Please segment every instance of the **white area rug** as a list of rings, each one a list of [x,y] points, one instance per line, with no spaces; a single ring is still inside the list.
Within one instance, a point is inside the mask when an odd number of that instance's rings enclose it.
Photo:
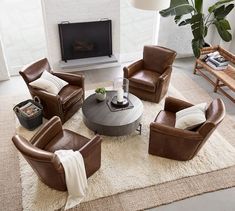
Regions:
[[[103,136],[102,149],[101,169],[88,179],[89,190],[84,201],[88,201],[133,189],[142,188],[182,178],[205,173],[228,167],[235,165],[235,149],[222,137],[216,131],[210,138],[196,157],[192,161],[183,162],[171,160],[154,156],[148,154],[148,147],[149,125],[154,119],[157,114],[163,107],[164,100],[159,104],[147,102],[143,102],[144,106],[144,112],[142,120],[143,127],[141,136],[135,133],[128,136],[118,137],[111,137]],[[25,160],[20,156],[21,177],[23,190],[23,204],[24,210],[54,210],[63,207],[66,199],[66,192],[60,192],[49,188],[40,181]],[[93,132],[86,128],[82,121],[81,109],[68,121],[64,124],[64,128],[72,130],[88,137],[93,137]],[[26,130],[19,126],[16,132],[28,139],[35,133]],[[175,89],[171,87],[169,93],[172,96],[182,98],[180,94]]]

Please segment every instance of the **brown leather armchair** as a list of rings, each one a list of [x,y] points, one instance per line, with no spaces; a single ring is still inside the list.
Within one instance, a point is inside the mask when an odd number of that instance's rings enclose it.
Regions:
[[[81,107],[84,100],[84,76],[82,75],[68,74],[70,73],[53,72],[46,57],[30,65],[21,71],[19,72],[28,87],[30,93],[32,97],[38,96],[40,100],[43,107],[43,114],[45,118],[49,119],[54,116],[59,116],[63,124],[66,121]],[[56,76],[70,83],[60,91],[58,95],[54,95],[40,89],[34,88],[28,84],[39,78],[43,72],[43,71],[47,71]]]
[[[127,67],[124,67],[124,77],[129,79],[129,91],[133,94],[139,97],[140,99],[158,103],[164,97],[168,90],[172,69],[172,64],[176,56],[176,52],[167,48],[151,45],[153,46],[144,46],[143,59],[136,62]]]
[[[65,180],[65,176],[64,169],[57,156],[54,152],[61,149],[66,150],[72,149],[75,151],[79,150],[83,157],[85,166],[86,173],[87,177],[89,177],[100,168],[101,162],[101,138],[97,135],[91,139],[91,140],[83,136],[66,129],[62,130],[62,125],[59,117],[54,117],[42,127],[33,137],[30,142],[24,138],[16,134],[12,139],[15,146],[19,150],[26,160],[30,165],[41,180],[44,183],[50,187],[62,191],[66,191],[67,189]]]
[[[176,112],[186,108],[192,106],[190,103],[170,97],[166,98],[164,110],[159,112],[154,122],[150,124],[149,150],[149,154],[155,155],[172,159],[185,161],[193,158],[198,152],[202,147],[213,132],[223,119],[225,115],[225,109],[223,101],[221,99],[217,99],[213,100],[209,106],[206,111],[206,122],[192,131],[175,128]]]

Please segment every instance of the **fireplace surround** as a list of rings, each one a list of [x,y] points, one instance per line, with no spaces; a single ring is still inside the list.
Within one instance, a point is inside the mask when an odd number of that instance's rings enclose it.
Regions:
[[[85,22],[75,23],[71,23],[66,21],[58,24],[60,41],[61,53],[62,60],[66,62],[69,60],[87,58],[94,57],[107,56],[112,57],[112,25],[111,20],[100,20],[102,21]]]

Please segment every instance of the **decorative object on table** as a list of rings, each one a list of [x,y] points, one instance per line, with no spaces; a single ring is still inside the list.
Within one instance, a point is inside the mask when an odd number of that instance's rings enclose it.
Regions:
[[[119,77],[114,80],[113,88],[116,92],[116,95],[112,98],[111,103],[114,107],[123,108],[128,106],[129,104],[129,80],[127,78]]]
[[[35,96],[34,100],[30,99],[24,101],[16,105],[13,109],[19,121],[22,126],[29,130],[33,130],[42,124],[42,118],[43,108],[38,98],[36,97]]]
[[[84,98],[85,89],[84,88],[84,76],[81,74],[75,74],[59,72],[53,72],[47,59],[48,58],[43,58],[27,66],[19,72],[23,78],[27,86],[32,97],[38,96],[40,100],[43,107],[43,116],[48,119],[54,116],[60,116],[62,123],[66,122],[82,105]],[[36,88],[32,85],[42,85],[45,89]],[[34,82],[41,77],[42,80],[37,81],[36,84],[32,83],[34,80]],[[52,91],[54,93],[49,93],[48,91]],[[62,79],[63,81],[59,80],[58,78]],[[47,83],[44,82],[47,81]]]
[[[106,98],[106,89],[103,87],[99,88],[98,87],[95,91],[96,99],[99,101],[104,101]]]
[[[217,51],[207,54],[205,58],[204,59],[205,62],[211,67],[216,70],[224,70],[228,67],[229,63],[229,61],[222,56],[218,51]]]
[[[109,99],[109,97],[106,101],[106,103],[108,106],[111,112],[116,112],[120,111],[134,108],[134,106],[130,99],[128,99],[128,103],[129,102],[127,106],[125,105],[124,107],[119,105],[117,106],[118,105],[114,104],[112,100],[114,98]]]
[[[215,25],[216,28],[220,36],[224,41],[228,42],[232,40],[232,34],[229,32],[231,29],[230,25],[226,17],[232,10],[234,8],[234,4],[229,3],[235,0],[222,0],[218,1],[214,4],[208,8],[208,13],[206,16],[203,12],[203,0],[196,0],[192,1],[184,0],[179,1],[177,0],[171,0],[170,7],[159,12],[162,17],[174,16],[175,23],[179,26],[184,26],[190,23],[193,36],[192,42],[192,46],[193,52],[197,59],[200,55],[200,51],[205,45],[205,41],[204,39],[207,35],[208,29],[211,25]]]

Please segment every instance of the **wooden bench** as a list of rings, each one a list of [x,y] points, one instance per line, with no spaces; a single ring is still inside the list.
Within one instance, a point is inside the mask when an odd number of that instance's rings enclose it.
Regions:
[[[235,92],[235,55],[227,51],[219,46],[215,46],[213,47],[206,47],[201,50],[201,54],[200,58],[196,59],[195,67],[194,70],[194,74],[198,73],[211,83],[214,87],[214,92],[220,91],[233,102],[235,103],[235,101],[234,97],[226,92],[222,87],[226,86],[227,87],[234,92]],[[206,64],[203,58],[205,55],[213,52],[217,51],[226,59],[231,63],[228,66],[225,70],[216,70]],[[215,81],[214,81],[206,75],[204,71],[205,71],[209,73],[215,77]]]

